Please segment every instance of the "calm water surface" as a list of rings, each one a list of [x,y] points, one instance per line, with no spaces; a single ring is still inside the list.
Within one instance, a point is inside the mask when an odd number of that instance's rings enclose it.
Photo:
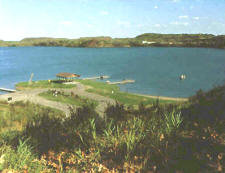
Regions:
[[[0,48],[0,87],[14,88],[14,86],[17,82],[29,80],[31,73],[34,73],[33,80],[53,79],[58,72],[70,72],[79,74],[83,77],[89,77],[99,75],[109,75],[111,81],[116,81],[126,79],[133,79],[137,81],[133,84],[121,85],[121,90],[125,91],[159,96],[186,97],[193,95],[198,89],[208,90],[215,86],[225,83],[225,50],[201,48],[75,48],[53,47],[12,47],[10,48]],[[183,81],[178,80],[181,74],[186,74],[187,78]]]

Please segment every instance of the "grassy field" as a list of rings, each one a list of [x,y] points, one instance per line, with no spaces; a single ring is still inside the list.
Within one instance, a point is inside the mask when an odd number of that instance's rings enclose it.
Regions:
[[[67,104],[69,104],[78,106],[82,106],[86,104],[90,104],[94,106],[95,108],[98,104],[98,102],[93,100],[87,99],[87,98],[76,95],[71,94],[67,94],[59,92],[56,96],[53,95],[53,91],[49,90],[49,91],[39,94],[41,96],[49,100],[60,102]]]
[[[120,88],[116,85],[110,85],[103,82],[98,81],[94,80],[80,80],[78,79],[74,81],[76,81],[91,87],[90,89],[87,89],[87,92],[95,93],[99,95],[105,96],[113,99],[127,106],[138,105],[142,103],[145,105],[153,104],[153,102],[160,101],[158,102],[162,104],[173,103],[181,103],[181,101],[167,100],[163,100],[159,98],[159,100],[158,100],[154,98],[150,98],[129,93],[120,91]],[[16,88],[20,90],[36,88],[63,88],[67,89],[72,88],[77,86],[75,84],[71,84],[67,85],[60,83],[49,82],[46,80],[42,80],[44,81],[36,81],[29,85],[28,82],[21,82],[17,84],[16,83]],[[52,98],[49,98],[51,97],[45,95],[46,98],[50,99],[54,99],[54,101],[60,101],[60,99]],[[72,103],[71,101],[67,100],[66,102],[68,103]],[[65,100],[65,98],[60,98],[63,100]]]
[[[49,81],[47,80],[41,80],[39,81],[33,81],[32,84],[30,84],[27,82],[21,82],[17,84],[16,85],[16,89],[21,90],[27,89],[40,88],[73,88],[77,86],[74,84],[66,84],[58,83],[54,82],[54,80]]]
[[[145,104],[143,105],[151,104],[157,100],[157,99],[140,96],[130,93],[120,91],[119,87],[116,85],[111,85],[101,82],[93,80],[75,80],[85,85],[91,86],[91,88],[86,91],[94,93],[104,96],[109,97],[123,104],[130,105],[137,105],[141,103]],[[161,100],[160,98],[159,102],[162,103],[176,103],[176,101],[170,100]],[[113,94],[112,92],[113,90]]]

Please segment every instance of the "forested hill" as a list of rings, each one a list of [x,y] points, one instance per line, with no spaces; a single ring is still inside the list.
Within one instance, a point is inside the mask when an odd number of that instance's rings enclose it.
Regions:
[[[151,44],[154,44],[152,45],[165,46],[171,46],[194,47],[204,47],[221,48],[225,48],[225,35],[221,35],[217,36],[210,34],[157,34],[148,33],[137,36],[135,39],[140,40],[145,40],[150,42],[156,42]]]
[[[76,47],[148,47],[153,46],[176,47],[202,47],[221,48],[225,49],[225,35],[221,35],[217,36],[210,34],[166,34],[144,33],[146,34],[139,35],[134,38],[115,38],[100,36],[102,37],[83,37],[78,39],[56,38],[43,37],[37,38],[26,38],[20,41],[6,41],[0,40],[0,46],[11,46],[9,47],[16,46],[53,46]]]

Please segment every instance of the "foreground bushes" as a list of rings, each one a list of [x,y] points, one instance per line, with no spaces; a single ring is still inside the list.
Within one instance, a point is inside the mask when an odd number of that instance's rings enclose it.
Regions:
[[[205,170],[212,171],[216,169],[209,165],[212,164],[219,169],[224,161],[223,159],[218,160],[218,156],[223,155],[223,151],[224,147],[218,142],[213,141],[209,138],[201,139],[206,133],[198,133],[198,135],[190,136],[193,132],[188,129],[190,121],[184,122],[183,110],[176,106],[156,106],[147,108],[141,107],[146,110],[138,110],[126,109],[122,106],[118,104],[114,106],[109,106],[108,110],[114,110],[115,114],[111,114],[105,119],[99,119],[95,111],[89,107],[84,107],[77,110],[71,109],[71,117],[63,120],[52,118],[42,120],[38,119],[34,122],[30,123],[30,128],[26,127],[26,137],[30,137],[32,142],[32,146],[37,146],[35,150],[39,153],[48,153],[49,150],[53,150],[56,155],[60,151],[66,151],[72,154],[70,160],[75,164],[70,168],[78,168],[82,170],[88,169],[93,166],[89,164],[87,157],[99,166],[101,162],[109,169],[115,167],[124,171],[126,166],[131,167],[135,170],[141,170],[144,172],[148,170],[160,172],[174,172],[178,171],[185,172],[205,172]],[[66,160],[62,165],[67,165]],[[208,131],[209,136],[212,135]],[[207,157],[212,157],[211,160]]]
[[[110,172],[114,167],[117,172],[133,171],[145,172],[149,171],[156,172],[224,172],[225,155],[224,150],[225,132],[224,122],[225,112],[223,107],[225,95],[223,95],[224,88],[220,87],[207,93],[203,92],[199,92],[196,96],[191,98],[188,104],[184,105],[160,105],[157,101],[147,108],[144,104],[140,104],[138,109],[128,108],[118,103],[107,107],[105,119],[101,119],[90,104],[76,110],[71,107],[71,116],[67,118],[60,116],[54,116],[47,111],[40,111],[40,113],[30,117],[26,124],[21,132],[8,132],[2,133],[1,141],[2,154],[10,153],[13,157],[7,159],[1,168],[8,168],[16,170],[21,170],[25,165],[31,167],[30,172],[34,169],[41,170],[48,170],[66,172],[80,171],[97,172]],[[10,166],[10,163],[16,162],[13,158],[20,158],[21,162],[18,161],[19,166]],[[30,161],[39,158],[35,165]],[[3,148],[8,146],[7,152]],[[29,158],[23,162],[23,158]],[[40,167],[40,163],[45,166]]]

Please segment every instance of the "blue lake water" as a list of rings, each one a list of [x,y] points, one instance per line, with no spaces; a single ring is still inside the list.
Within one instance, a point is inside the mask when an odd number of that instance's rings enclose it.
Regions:
[[[133,79],[137,81],[133,84],[121,85],[121,90],[130,92],[154,95],[159,96],[182,97],[187,97],[192,95],[200,89],[208,90],[215,86],[220,85],[225,83],[225,50],[219,49],[197,48],[165,48],[161,47],[147,48],[76,48],[54,47],[0,47],[0,87],[14,88],[14,86],[17,82],[29,80],[31,73],[34,73],[33,80],[38,80],[53,79],[58,72],[68,72],[81,74],[81,77],[87,77],[103,75],[110,75],[110,81],[116,81],[126,79]],[[178,77],[182,74],[186,74],[186,80],[180,81]]]

